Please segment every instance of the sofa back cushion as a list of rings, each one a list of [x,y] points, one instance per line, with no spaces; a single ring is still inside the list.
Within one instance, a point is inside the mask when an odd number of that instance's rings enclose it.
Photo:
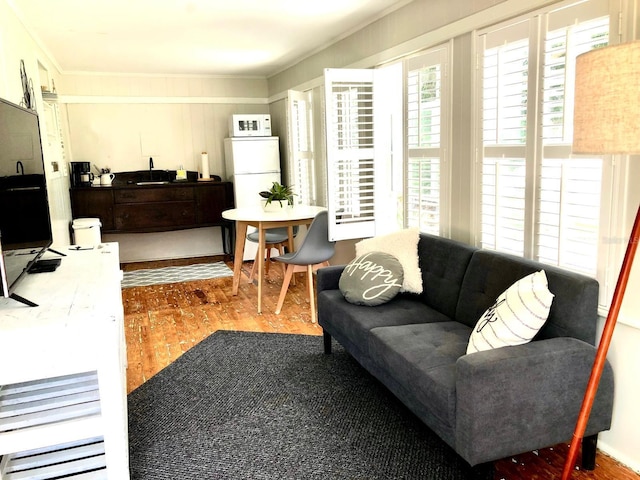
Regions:
[[[462,282],[468,265],[475,248],[465,244],[452,240],[424,233],[421,233],[418,245],[419,263],[422,275],[423,287],[422,293],[418,295],[422,302],[454,320]]]
[[[595,279],[548,265],[514,256],[486,250],[477,250],[469,263],[462,285],[455,315],[455,319],[473,328],[483,312],[493,304],[498,296],[516,281],[536,271],[544,270],[547,276],[549,290],[555,295],[547,321],[535,339],[559,337],[573,337],[595,345],[598,294],[599,286]]]

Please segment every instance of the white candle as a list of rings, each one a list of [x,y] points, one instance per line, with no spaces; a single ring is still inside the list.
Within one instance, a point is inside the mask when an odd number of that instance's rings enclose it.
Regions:
[[[206,152],[202,152],[201,158],[202,164],[201,171],[202,175],[202,179],[210,179],[208,154]]]

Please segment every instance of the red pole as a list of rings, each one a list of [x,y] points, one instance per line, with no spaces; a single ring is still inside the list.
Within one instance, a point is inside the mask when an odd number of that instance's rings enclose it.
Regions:
[[[574,431],[573,437],[562,475],[562,480],[569,480],[575,465],[579,446],[583,437],[605,363],[606,357],[627,285],[640,236],[640,205],[636,217],[614,293],[594,362]]]

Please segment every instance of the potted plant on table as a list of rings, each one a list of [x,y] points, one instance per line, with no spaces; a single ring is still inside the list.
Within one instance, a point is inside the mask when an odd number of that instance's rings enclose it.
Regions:
[[[273,182],[270,190],[262,191],[258,193],[263,199],[263,207],[266,211],[283,208],[290,207],[293,205],[293,200],[294,194],[291,187],[283,185],[277,182]]]

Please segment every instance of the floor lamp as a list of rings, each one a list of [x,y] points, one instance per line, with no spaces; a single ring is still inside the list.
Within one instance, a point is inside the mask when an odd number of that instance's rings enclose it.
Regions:
[[[573,153],[608,154],[640,154],[640,42],[632,42],[598,49],[578,56],[576,64],[576,81]],[[580,443],[583,437],[597,390],[633,263],[640,235],[640,211],[639,207],[631,234],[600,341],[575,428],[569,452],[564,467],[562,480],[568,480],[574,468]]]

